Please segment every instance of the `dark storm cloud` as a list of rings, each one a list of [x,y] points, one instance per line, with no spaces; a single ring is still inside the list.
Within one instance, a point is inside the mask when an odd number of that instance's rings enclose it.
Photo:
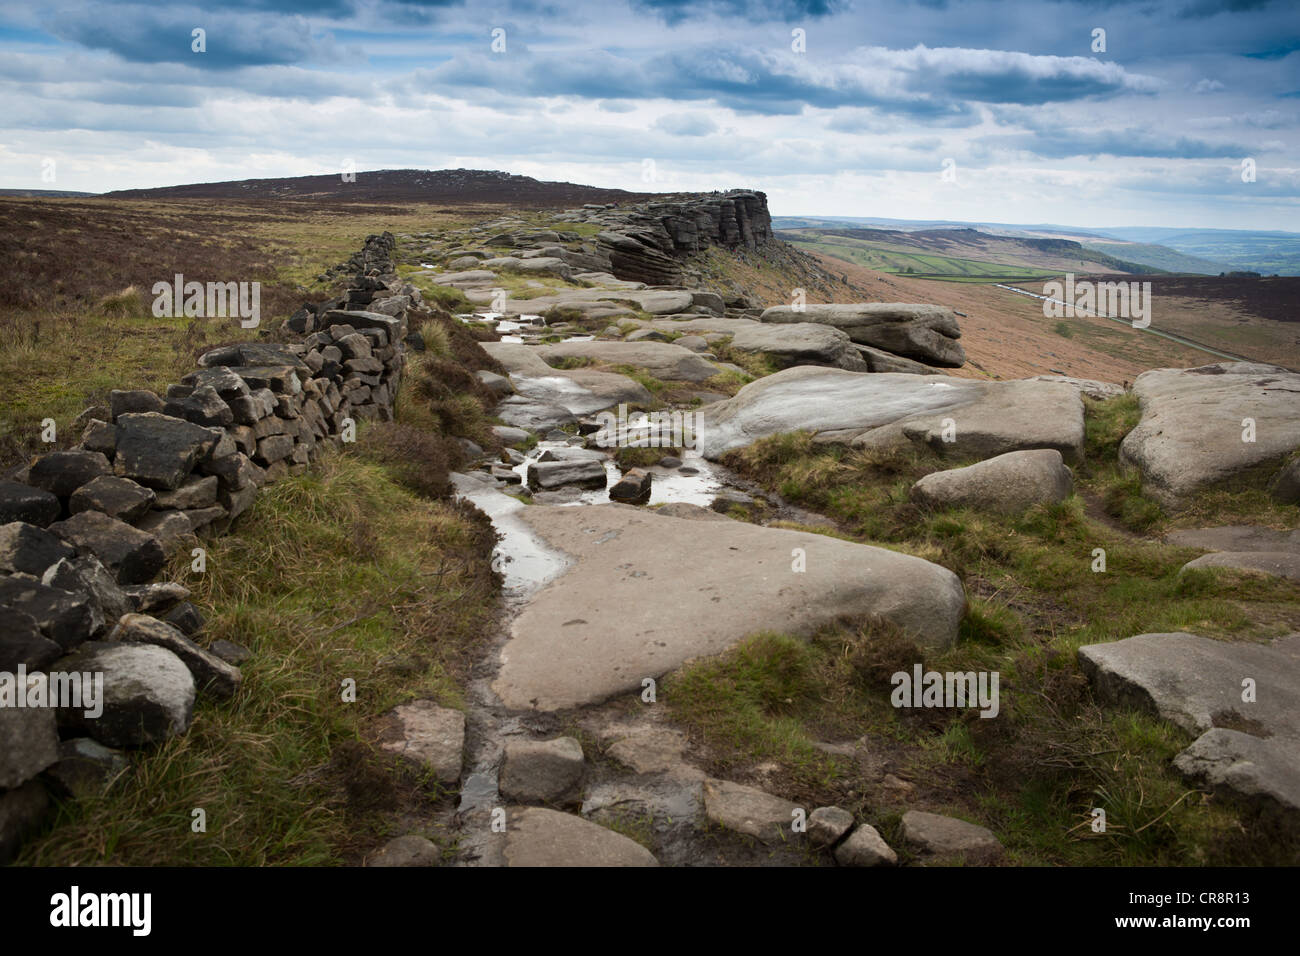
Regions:
[[[752,21],[772,21],[793,22],[804,19],[819,19],[844,10],[850,7],[848,0],[632,0],[632,6],[654,14],[671,23],[679,23],[685,20],[707,15],[715,15],[742,18]]]
[[[326,59],[335,50],[332,39],[315,34],[308,20],[299,16],[231,12],[211,13],[133,5],[93,5],[59,10],[48,27],[53,35],[92,49],[106,50],[134,63],[182,63],[207,69],[232,69],[256,65],[287,64]],[[193,31],[197,28],[205,31],[206,52],[193,51]]]

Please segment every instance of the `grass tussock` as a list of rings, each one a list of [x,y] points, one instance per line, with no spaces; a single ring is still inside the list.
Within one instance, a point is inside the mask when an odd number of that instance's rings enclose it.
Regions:
[[[672,387],[669,383],[649,374],[644,370],[634,366],[626,365],[616,365],[609,370],[632,379],[645,387],[652,396],[656,396],[667,391]]]
[[[496,396],[481,383],[474,372],[482,370],[503,374],[503,367],[487,354],[469,329],[446,313],[428,312],[419,315],[426,352],[410,354],[409,378],[399,397],[398,416],[427,431],[454,438],[466,438],[484,447],[496,447],[490,414],[497,402]]]
[[[462,314],[474,311],[475,307],[460,289],[439,285],[426,281],[420,276],[413,276],[411,280],[419,289],[426,304],[436,308],[455,314]]]
[[[358,444],[361,454],[368,459],[384,465],[399,484],[418,495],[433,499],[448,498],[454,491],[448,474],[464,465],[464,456],[459,444],[446,435],[402,422],[375,422],[367,425],[362,430]]]
[[[591,367],[598,364],[596,360],[590,357],[584,356],[559,356],[557,357],[552,357],[548,363],[552,367],[561,370],[572,370]]]
[[[191,731],[153,750],[132,754],[129,770],[105,793],[61,805],[51,831],[25,845],[20,862],[39,865],[325,865],[351,861],[385,837],[392,812],[417,810],[440,797],[436,786],[403,770],[371,743],[370,729],[378,716],[402,700],[428,696],[449,707],[461,704],[459,688],[492,614],[497,580],[489,564],[494,535],[482,517],[451,503],[427,501],[400,487],[380,464],[332,456],[316,472],[266,487],[236,534],[211,542],[204,576],[174,569],[209,618],[203,640],[225,638],[249,646],[254,656],[243,666],[244,687],[237,699],[224,705],[201,699]],[[194,808],[206,811],[207,833],[191,832]],[[356,680],[356,703],[344,703],[341,691],[345,679]]]
[[[123,290],[103,297],[98,304],[98,310],[105,316],[111,318],[136,318],[145,316],[148,312],[143,293],[136,286],[129,286]]]
[[[620,469],[643,468],[655,465],[665,457],[681,457],[682,450],[678,448],[619,446],[614,453],[614,459]]]
[[[764,353],[754,352],[732,348],[729,341],[716,344],[710,348],[718,361],[732,364],[741,368],[753,379],[761,378],[779,371],[781,367],[776,364],[770,356]]]

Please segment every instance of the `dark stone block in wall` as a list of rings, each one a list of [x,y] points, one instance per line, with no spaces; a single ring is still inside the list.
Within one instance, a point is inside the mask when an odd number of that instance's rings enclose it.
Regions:
[[[12,521],[22,521],[41,527],[47,526],[59,517],[61,509],[60,503],[55,495],[42,489],[18,482],[7,480],[0,480],[0,523],[8,523]]]

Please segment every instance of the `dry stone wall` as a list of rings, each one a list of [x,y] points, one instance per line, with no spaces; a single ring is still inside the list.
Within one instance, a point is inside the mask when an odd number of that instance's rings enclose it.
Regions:
[[[155,581],[170,554],[199,547],[200,537],[224,533],[253,503],[261,487],[307,469],[327,445],[344,445],[363,421],[390,420],[404,367],[408,312],[421,304],[419,291],[395,275],[393,235],[372,235],[347,265],[356,278],[340,298],[303,307],[283,323],[278,342],[246,342],[214,348],[199,357],[198,367],[160,395],[140,390],[113,391],[108,406],[86,409],[76,425],[84,430],[76,447],[44,454],[0,481],[0,863],[7,862],[50,805],[50,795],[71,796],[82,782],[106,779],[126,764],[120,749],[153,745],[189,729],[197,694],[229,699],[241,686],[240,664],[250,652],[232,643],[203,641],[203,620],[183,584]]]

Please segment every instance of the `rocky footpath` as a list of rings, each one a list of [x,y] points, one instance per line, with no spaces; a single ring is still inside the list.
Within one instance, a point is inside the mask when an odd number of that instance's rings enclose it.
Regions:
[[[79,417],[82,436],[75,446],[41,455],[0,482],[0,860],[12,857],[23,835],[40,821],[53,796],[70,796],[79,785],[101,784],[124,767],[121,749],[153,746],[188,730],[198,694],[225,701],[239,695],[246,650],[228,642],[203,639],[203,619],[182,583],[155,580],[171,554],[192,552],[205,538],[228,531],[267,483],[305,471],[325,446],[350,442],[359,421],[390,419],[405,363],[406,314],[422,300],[419,291],[395,275],[393,235],[371,236],[354,259],[353,286],[340,298],[304,306],[286,321],[276,341],[245,342],[211,349],[200,356],[197,369],[159,395],[147,391],[113,390],[108,405],[89,408]],[[103,681],[97,708],[62,696],[70,674]]]
[[[904,851],[915,862],[997,863],[1004,855],[997,836],[976,824],[916,808],[906,810],[893,847],[872,824],[837,807],[801,806],[776,792],[712,776],[696,765],[691,744],[648,704],[657,682],[691,660],[718,654],[763,630],[806,635],[835,620],[884,620],[921,646],[942,649],[954,643],[967,605],[963,585],[949,570],[919,557],[771,525],[782,517],[814,525],[827,523],[745,483],[719,462],[726,453],[772,435],[811,430],[817,440],[888,454],[919,446],[970,465],[933,472],[914,483],[909,496],[925,509],[974,508],[1009,517],[1068,500],[1085,453],[1085,403],[1124,395],[1122,386],[1053,375],[1014,381],[957,380],[942,373],[965,362],[956,316],[940,306],[886,303],[760,307],[743,296],[692,282],[686,251],[703,243],[748,245],[744,229],[724,230],[707,198],[662,212],[593,207],[567,212],[551,230],[508,219],[443,237],[420,254],[427,279],[461,289],[477,309],[462,320],[495,328],[502,341],[483,344],[508,374],[491,376],[504,455],[456,478],[458,492],[493,518],[506,585],[506,622],[469,691],[455,827],[464,865],[683,864],[710,858],[698,835],[716,828],[749,843],[731,844],[717,862],[829,862],[853,866],[895,865]],[[1218,370],[1161,370],[1139,380],[1143,424],[1125,441],[1125,458],[1154,487],[1188,469],[1160,463],[1193,456],[1205,423],[1178,410],[1183,381],[1197,408],[1221,404],[1222,418],[1254,416],[1269,438],[1215,475],[1296,454],[1298,414],[1281,370],[1229,365]],[[1166,713],[1166,706],[1117,688],[1153,681],[1176,710],[1208,682],[1250,667],[1286,674],[1291,646],[1282,641],[1257,661],[1236,645],[1182,634],[1204,651],[1161,646],[1170,636],[1143,636],[1079,652],[1100,700]],[[1247,712],[1187,723],[1203,736],[1178,760],[1192,783],[1291,810],[1289,698],[1261,725]],[[597,435],[619,405],[692,416],[694,442],[653,443],[631,462]],[[1293,544],[1246,534],[1191,563],[1285,572],[1294,565]],[[564,223],[594,223],[611,232],[645,228],[635,242],[564,231]],[[612,831],[628,812],[650,822],[637,841]],[[737,356],[752,356],[779,370],[753,380]],[[732,521],[729,509],[765,507],[768,520]],[[705,226],[681,227],[693,207]],[[1285,466],[1272,486],[1288,490]]]

